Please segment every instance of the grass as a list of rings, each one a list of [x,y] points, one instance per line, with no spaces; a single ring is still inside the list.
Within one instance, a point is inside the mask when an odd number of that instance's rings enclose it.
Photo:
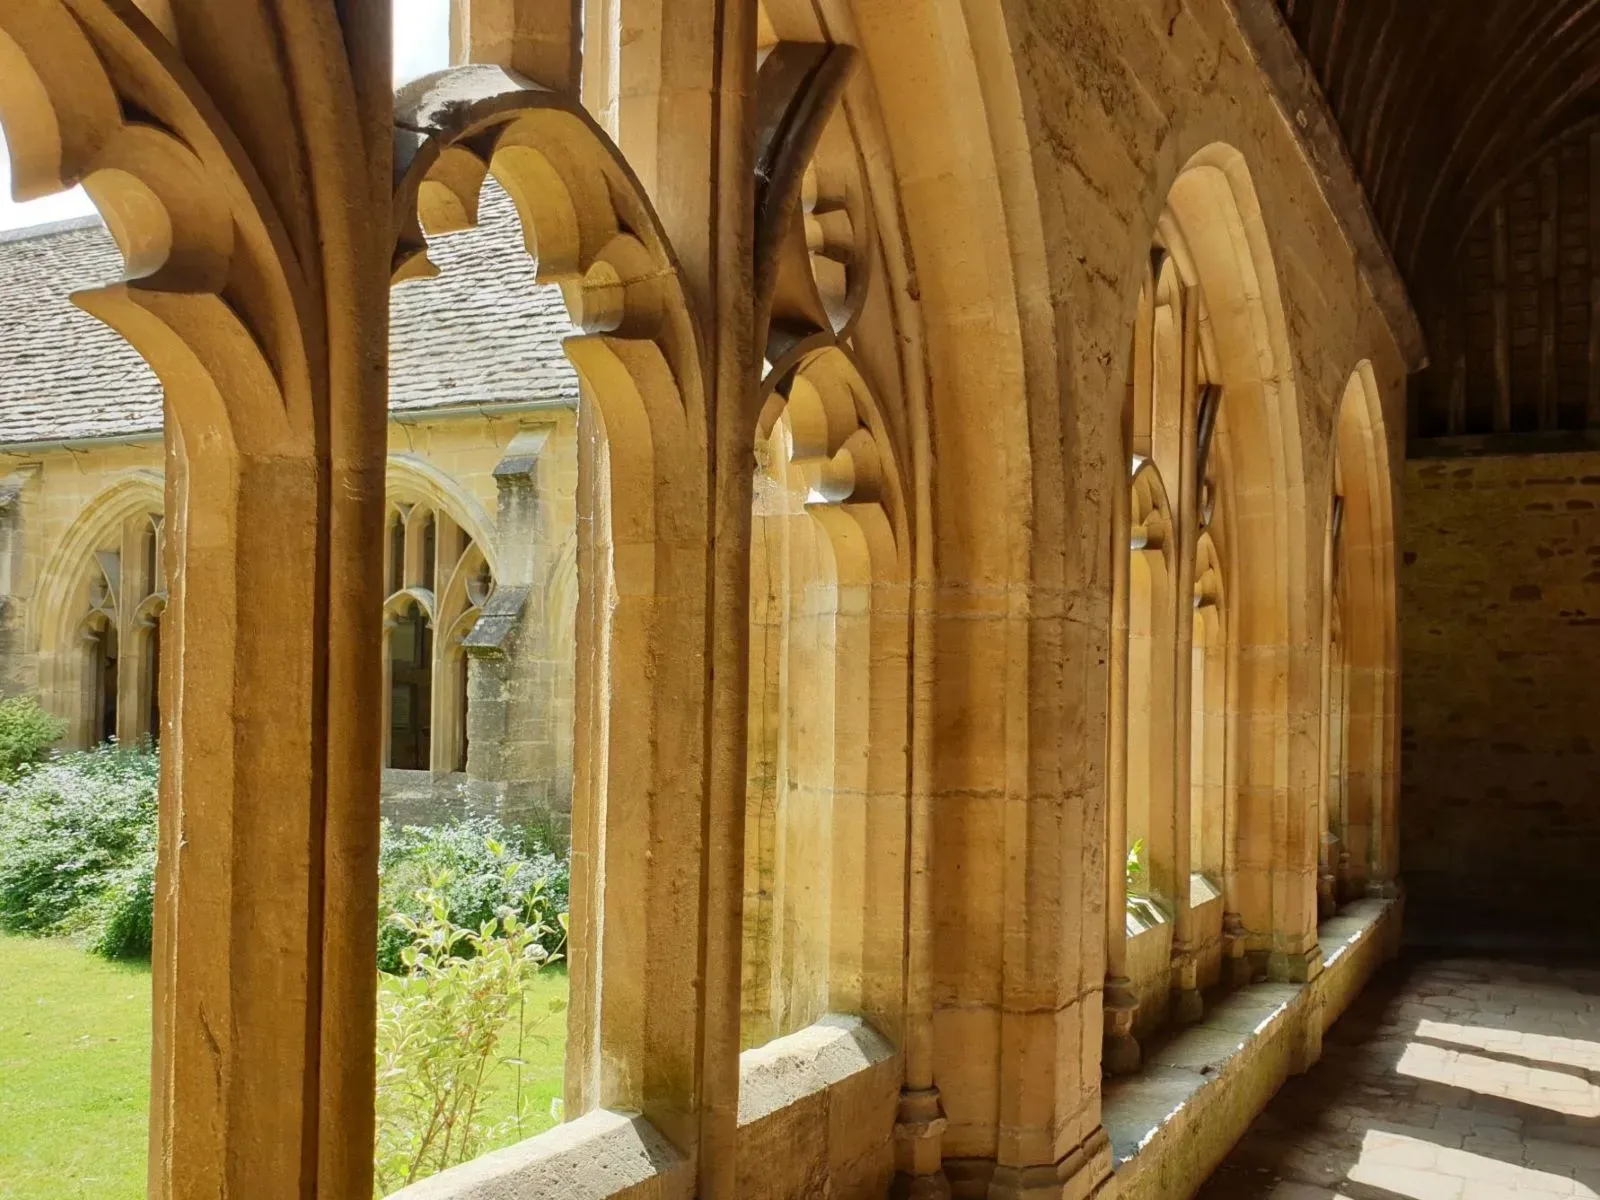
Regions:
[[[148,964],[114,964],[92,957],[70,942],[0,935],[0,1194],[11,1200],[138,1200],[145,1195],[146,1132],[150,1063],[150,972]]]
[[[517,1051],[514,1024],[501,1047],[502,1055],[521,1057],[526,1063],[521,1072],[522,1116],[520,1131],[516,1128],[518,1079],[516,1069],[502,1064],[486,1080],[482,1103],[484,1123],[491,1126],[505,1121],[511,1126],[506,1136],[485,1146],[485,1151],[501,1148],[549,1129],[559,1121],[553,1105],[561,1098],[564,1075],[567,1021],[565,1011],[551,1013],[551,1002],[565,1003],[568,992],[568,979],[564,964],[541,971],[529,990],[526,1008],[526,1031],[520,1056]],[[391,987],[395,981],[386,978],[385,984]]]
[[[40,940],[0,934],[0,1195],[7,1200],[140,1200],[144,1197],[150,1042],[150,970],[148,964],[107,963],[65,940]],[[568,983],[564,968],[543,971],[528,995],[529,1032],[522,1050],[523,1121],[516,1129],[517,1069],[502,1065],[486,1084],[485,1121],[509,1123],[509,1134],[485,1149],[499,1148],[549,1128],[556,1122],[552,1103],[561,1096],[566,1036],[566,1014],[549,1012],[552,1001],[565,1001]],[[503,1048],[508,1056],[517,1053],[512,1041]]]

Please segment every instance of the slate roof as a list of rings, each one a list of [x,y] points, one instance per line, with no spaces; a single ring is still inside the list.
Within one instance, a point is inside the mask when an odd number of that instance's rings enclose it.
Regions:
[[[558,288],[537,286],[512,203],[491,179],[486,185],[478,228],[433,241],[429,255],[443,272],[438,278],[400,285],[392,294],[391,412],[412,412],[460,405],[560,401],[576,403],[579,385],[559,343],[571,328]],[[133,436],[158,432],[162,422],[162,387],[140,358],[118,335],[70,303],[71,293],[117,281],[123,272],[120,254],[104,225],[94,218],[0,234],[0,445]]]

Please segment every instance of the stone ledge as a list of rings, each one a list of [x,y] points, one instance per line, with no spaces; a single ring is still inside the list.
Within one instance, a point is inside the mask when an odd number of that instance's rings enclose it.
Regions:
[[[1323,1032],[1396,947],[1401,904],[1392,900],[1362,900],[1318,928],[1325,969],[1309,984],[1268,983],[1251,986],[1222,998],[1200,1023],[1146,1049],[1146,1066],[1139,1074],[1105,1084],[1102,1120],[1112,1140],[1115,1175],[1105,1195],[1123,1200],[1178,1200],[1191,1195],[1213,1171],[1290,1074],[1305,1070],[1319,1055]]]
[[[494,1152],[391,1194],[390,1200],[664,1200],[688,1200],[694,1189],[694,1175],[687,1160],[645,1118],[601,1109],[508,1148]]]
[[[738,1150],[738,1194],[741,1200],[799,1200],[803,1197],[886,1195],[893,1172],[893,1136],[903,1070],[900,1058],[888,1041],[858,1017],[829,1015],[802,1030],[741,1054]]]

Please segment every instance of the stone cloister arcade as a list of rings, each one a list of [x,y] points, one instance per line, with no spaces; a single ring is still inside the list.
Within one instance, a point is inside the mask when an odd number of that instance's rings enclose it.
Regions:
[[[1398,938],[1396,492],[1410,313],[1384,304],[1225,0],[1095,1],[1025,14],[987,3],[754,0],[455,0],[451,69],[392,91],[388,0],[12,0],[0,7],[0,109],[19,197],[85,186],[124,252],[127,280],[75,298],[138,349],[165,387],[167,461],[160,569],[127,572],[116,604],[85,601],[106,623],[157,620],[162,779],[150,1196],[370,1196],[379,782],[385,765],[454,769],[480,748],[462,725],[461,655],[473,621],[518,572],[458,508],[389,489],[385,425],[389,294],[437,272],[429,250],[474,224],[488,178],[514,201],[539,280],[563,289],[579,381],[569,1031],[564,1125],[406,1191],[424,1197],[1176,1196],[1196,1189],[1280,1082],[1315,1062],[1323,1034]],[[1282,1002],[1181,1105],[1139,1130],[1152,1045],[1267,985]],[[429,663],[428,726],[392,711],[395,677]]]

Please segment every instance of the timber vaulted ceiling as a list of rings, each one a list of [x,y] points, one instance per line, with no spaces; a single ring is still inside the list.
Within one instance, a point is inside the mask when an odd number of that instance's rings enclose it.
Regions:
[[[1591,139],[1600,110],[1600,0],[1276,0],[1316,77],[1424,326],[1433,367],[1418,399],[1437,412],[1412,433],[1454,433],[1595,427],[1600,408],[1600,171],[1600,139]]]
[[[1481,206],[1510,178],[1572,126],[1600,112],[1600,0],[1279,0],[1279,5],[1313,69],[1345,137],[1379,223],[1405,276],[1415,284],[1433,254],[1450,253]]]

